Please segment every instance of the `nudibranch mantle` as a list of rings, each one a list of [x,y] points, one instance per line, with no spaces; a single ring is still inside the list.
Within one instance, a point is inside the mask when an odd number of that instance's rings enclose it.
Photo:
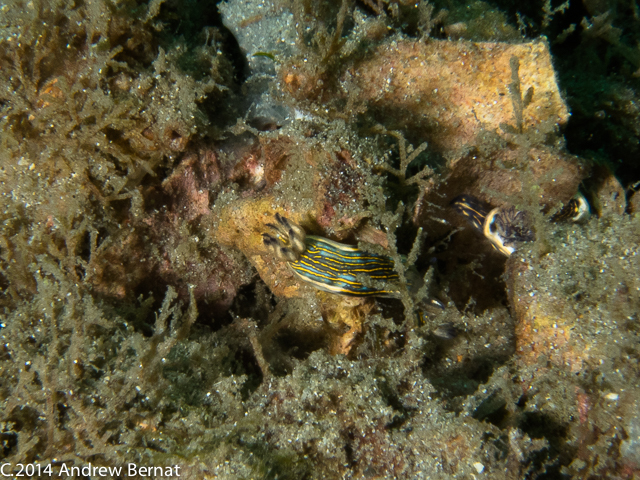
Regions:
[[[297,278],[323,291],[350,296],[377,296],[396,297],[400,292],[395,284],[399,278],[392,259],[387,256],[366,252],[355,247],[337,242],[319,236],[306,235],[304,229],[276,213],[277,224],[266,224],[275,234],[263,233],[263,243],[279,260],[286,261]]]
[[[494,248],[505,256],[510,256],[515,250],[515,243],[534,240],[534,233],[528,228],[525,212],[517,211],[514,207],[494,208],[488,212],[483,207],[478,199],[469,195],[462,195],[452,200],[452,206],[460,213],[467,217],[471,224],[489,240]]]
[[[552,218],[553,221],[558,221],[567,220],[573,223],[584,223],[590,218],[591,212],[590,206],[585,196],[582,192],[578,192],[574,197],[570,199],[568,203],[556,214]]]
[[[509,257],[515,250],[515,242],[522,242],[531,241],[535,238],[533,234],[526,225],[525,216],[524,212],[518,211],[514,207],[494,208],[486,216],[483,226],[483,233],[497,251]]]
[[[467,218],[470,223],[489,240],[494,248],[506,256],[510,256],[515,250],[515,243],[535,240],[535,234],[530,230],[525,212],[518,211],[512,206],[491,209],[488,213],[477,198],[465,194],[457,197],[451,202],[452,207]],[[578,192],[561,210],[552,217],[552,222],[569,221],[575,223],[582,223],[589,219],[591,213],[589,204],[584,194]]]

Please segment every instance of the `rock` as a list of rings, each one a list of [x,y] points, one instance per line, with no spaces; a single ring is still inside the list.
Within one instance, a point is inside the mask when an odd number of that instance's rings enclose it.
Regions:
[[[640,193],[639,195],[637,191],[631,194],[628,202],[629,206],[629,209],[630,213],[635,214],[640,214]]]
[[[586,183],[590,201],[593,212],[600,217],[604,217],[612,215],[624,215],[627,206],[624,188],[620,183],[611,170],[605,167],[597,167],[594,171],[593,175]]]
[[[626,216],[611,216],[607,222],[594,218],[584,225],[553,225],[546,233],[547,249],[541,251],[534,245],[523,247],[506,262],[507,291],[512,313],[516,318],[516,352],[521,363],[531,366],[539,361],[573,373],[600,367],[605,359],[617,362],[629,369],[622,345],[628,344],[637,326],[637,314],[640,303],[640,286],[637,275],[640,264],[640,257],[634,244],[638,234],[638,223]],[[616,372],[624,371],[623,366],[618,366]]]
[[[548,46],[544,41],[519,44],[459,42],[440,40],[418,41],[392,40],[377,48],[372,54],[344,74],[343,81],[356,93],[347,93],[359,101],[366,102],[388,129],[402,129],[409,132],[409,137],[419,135],[420,139],[428,141],[431,148],[449,158],[456,156],[470,145],[476,143],[476,137],[484,130],[501,130],[505,125],[517,126],[518,121],[514,103],[514,73],[512,57],[518,59],[520,65],[515,75],[519,82],[519,98],[524,103],[522,113],[522,128],[550,131],[568,121],[569,113],[558,89]]]
[[[247,106],[252,105],[250,113],[247,118],[251,124],[265,121],[269,123],[282,124],[291,116],[290,109],[271,94],[278,62],[297,53],[296,41],[298,37],[295,25],[294,15],[282,5],[277,6],[254,0],[229,0],[218,5],[223,24],[233,33],[245,58],[248,80],[244,86]]]
[[[486,156],[478,153],[466,155],[458,160],[449,162],[448,171],[444,180],[432,192],[428,192],[425,198],[430,201],[447,205],[458,195],[463,193],[472,195],[496,207],[515,202],[509,198],[519,197],[522,202],[522,193],[532,195],[537,203],[548,208],[568,201],[576,192],[587,171],[578,157],[544,147],[534,147],[523,151],[509,148],[500,149]]]
[[[218,6],[224,24],[233,34],[246,58],[251,74],[274,74],[276,62],[268,56],[290,56],[296,52],[296,44],[297,34],[294,23],[294,16],[287,8],[267,4],[261,1],[243,0],[222,1]]]
[[[203,148],[196,152],[187,153],[172,174],[160,185],[151,187],[133,199],[132,215],[124,221],[120,235],[107,246],[98,250],[97,258],[91,258],[89,281],[97,294],[117,299],[134,298],[152,293],[161,297],[167,285],[172,285],[183,300],[187,300],[189,287],[193,285],[195,300],[206,303],[209,314],[218,315],[224,313],[229,308],[239,289],[251,281],[253,273],[246,259],[237,252],[223,248],[204,234],[209,222],[211,195],[215,195],[224,175],[215,152],[209,148]]]

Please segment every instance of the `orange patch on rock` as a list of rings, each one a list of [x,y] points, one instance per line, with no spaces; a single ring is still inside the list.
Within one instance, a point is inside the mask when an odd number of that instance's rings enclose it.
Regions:
[[[521,93],[523,97],[530,91],[531,101],[523,110],[523,126],[527,129],[536,128],[544,123],[565,124],[570,114],[559,92],[547,43],[543,41],[519,44],[459,41],[431,40],[427,42],[417,41],[391,41],[381,46],[370,56],[348,72],[344,79],[356,84],[357,100],[368,102],[398,128],[424,132],[431,147],[445,154],[458,151],[474,142],[480,130],[498,130],[503,125],[515,125],[515,113],[510,90],[512,76],[511,57],[519,59],[519,76]]]
[[[549,296],[546,292],[538,289],[539,281],[534,270],[530,270],[527,265],[514,258],[508,261],[509,278],[508,283],[508,292],[512,311],[517,319],[515,330],[516,342],[516,353],[521,361],[528,365],[536,364],[541,355],[557,366],[567,368],[573,373],[581,371],[584,365],[589,359],[588,350],[580,339],[571,337],[571,328],[578,319],[570,317],[563,300]]]

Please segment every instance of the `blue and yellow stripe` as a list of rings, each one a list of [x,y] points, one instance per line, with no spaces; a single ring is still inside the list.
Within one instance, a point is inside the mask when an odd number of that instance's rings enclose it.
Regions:
[[[388,282],[398,281],[399,277],[394,268],[394,262],[390,257],[366,252],[352,246],[346,245],[317,236],[306,236],[305,240],[306,248],[296,261],[288,263],[297,277],[323,291],[353,296],[398,296],[398,289]]]
[[[465,216],[468,220],[478,231],[482,232],[488,212],[481,204],[479,200],[470,195],[460,195],[451,202],[452,207],[461,214]]]

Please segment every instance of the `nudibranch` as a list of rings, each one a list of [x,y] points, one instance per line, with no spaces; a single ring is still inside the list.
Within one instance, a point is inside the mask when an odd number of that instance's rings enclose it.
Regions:
[[[529,227],[525,212],[518,211],[513,207],[495,208],[487,212],[478,199],[469,195],[461,195],[453,200],[451,204],[457,211],[467,217],[471,224],[487,238],[495,249],[506,256],[510,256],[515,250],[515,242],[533,241],[535,237]]]
[[[263,243],[280,261],[286,261],[297,278],[323,291],[351,296],[372,296],[395,297],[400,295],[397,284],[399,277],[395,269],[393,260],[387,256],[366,252],[355,247],[343,244],[318,236],[307,235],[303,228],[277,213],[275,214],[277,224],[267,224],[274,234],[263,233]]]
[[[569,221],[575,223],[582,223],[589,219],[591,214],[590,206],[584,194],[578,192],[559,212],[552,217],[552,221]]]
[[[263,233],[263,242],[276,258],[287,263],[297,278],[323,291],[341,295],[357,297],[371,297],[375,296],[401,298],[399,276],[395,269],[395,264],[391,257],[363,251],[355,247],[317,236],[307,235],[303,228],[277,213],[275,214],[277,224],[267,224],[274,234]],[[432,313],[444,310],[445,306],[433,297],[419,303],[417,313],[419,324],[426,323],[425,319]],[[456,336],[456,330],[451,324],[445,323],[434,330],[433,334],[441,338],[450,339]],[[408,269],[407,273],[408,287],[411,292],[422,283],[414,269]]]
[[[513,206],[493,209],[487,212],[478,199],[469,195],[460,195],[450,203],[457,211],[467,217],[470,223],[489,240],[494,248],[504,255],[509,256],[515,251],[515,242],[533,241],[535,237],[528,224],[525,212],[517,211]],[[575,223],[585,222],[591,214],[589,204],[582,192],[578,192],[559,212],[552,217],[552,221],[569,221]]]

